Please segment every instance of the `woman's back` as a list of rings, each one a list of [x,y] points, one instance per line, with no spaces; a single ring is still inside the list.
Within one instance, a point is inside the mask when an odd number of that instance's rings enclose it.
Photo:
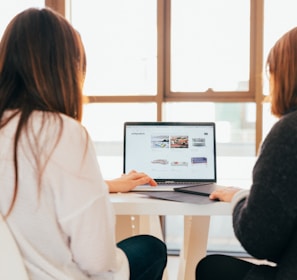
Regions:
[[[20,138],[18,150],[18,161],[19,173],[18,196],[14,207],[8,218],[8,222],[25,259],[25,263],[32,279],[88,279],[87,275],[83,275],[82,270],[92,272],[99,279],[105,279],[103,274],[99,278],[100,272],[116,269],[114,259],[116,249],[114,237],[109,233],[114,232],[114,219],[111,207],[108,201],[108,191],[100,172],[92,145],[83,127],[76,121],[64,115],[59,115],[61,119],[54,114],[35,111],[29,119],[28,133],[23,132]],[[13,144],[15,132],[19,117],[17,114],[0,132],[0,172],[1,182],[0,210],[4,215],[9,208],[14,182]],[[63,128],[61,136],[59,138],[59,129],[61,123]],[[40,183],[38,173],[43,169]],[[10,115],[12,111],[5,113],[4,118]],[[40,127],[44,128],[40,135]],[[100,223],[103,228],[98,228]],[[33,153],[31,148],[34,144]]]

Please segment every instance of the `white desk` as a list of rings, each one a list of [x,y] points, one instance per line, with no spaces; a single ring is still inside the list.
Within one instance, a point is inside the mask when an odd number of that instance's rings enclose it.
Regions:
[[[112,194],[110,195],[117,217],[117,239],[118,241],[129,236],[145,233],[151,234],[163,240],[159,216],[174,215],[184,215],[184,240],[180,255],[179,270],[177,280],[191,280],[195,279],[195,269],[198,261],[206,255],[210,218],[213,215],[231,215],[231,208],[229,203],[218,202],[209,204],[202,204],[204,205],[176,202],[154,199],[150,199],[143,195],[134,193],[129,193],[125,194]]]
[[[179,280],[193,280],[196,266],[199,260],[205,256],[207,247],[210,220],[210,216],[231,215],[230,204],[220,202],[208,205],[190,204],[153,199],[149,199],[134,193],[126,194],[111,194],[111,200],[114,206],[117,217],[117,240],[121,240],[124,238],[137,234],[148,233],[163,239],[159,216],[176,215],[184,216],[184,237],[180,255],[179,272],[177,278]],[[217,162],[218,180],[219,184],[246,187],[250,187],[251,172],[255,159],[254,157],[218,157]],[[122,157],[102,156],[98,158],[102,172],[106,178],[115,178],[121,173],[122,167]]]

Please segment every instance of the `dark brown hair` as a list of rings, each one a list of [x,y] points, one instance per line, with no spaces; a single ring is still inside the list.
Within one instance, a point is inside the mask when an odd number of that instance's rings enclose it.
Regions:
[[[18,184],[18,171],[17,148],[21,132],[28,127],[28,121],[31,114],[34,110],[43,111],[45,116],[49,111],[60,119],[60,134],[62,130],[62,123],[59,113],[63,113],[81,122],[83,100],[82,89],[86,68],[86,61],[84,48],[78,33],[67,20],[57,13],[47,8],[39,9],[32,8],[24,11],[15,16],[7,26],[0,43],[0,129],[6,125],[16,114],[20,114],[20,118],[15,135],[14,146],[15,185],[14,196],[8,214],[10,213],[16,199]],[[14,110],[14,114],[8,119],[3,120],[3,113],[9,109]],[[35,144],[31,144],[32,149]]]
[[[288,32],[283,35],[276,43],[270,51],[267,60],[266,65],[272,80],[271,79],[270,97],[271,107],[271,111],[275,116],[279,117],[285,114],[294,108],[297,108],[297,28],[293,28]]]

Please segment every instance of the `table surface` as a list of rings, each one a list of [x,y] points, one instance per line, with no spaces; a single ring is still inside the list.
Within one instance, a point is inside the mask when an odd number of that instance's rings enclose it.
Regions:
[[[180,255],[178,274],[176,279],[181,280],[193,280],[195,268],[200,259],[204,257],[206,253],[210,220],[211,216],[231,216],[232,210],[230,203],[218,202],[209,201],[208,197],[201,197],[197,198],[197,203],[188,203],[149,198],[148,196],[134,192],[129,193],[122,193],[110,194],[110,198],[117,216],[117,232],[119,240],[128,236],[144,233],[150,233],[160,238],[163,236],[160,224],[159,216],[174,215],[179,215],[184,216],[184,227],[183,242]],[[254,159],[250,158],[246,159],[236,158],[224,158],[219,161],[218,184],[229,186],[239,186],[245,188],[249,188],[250,184],[250,174]],[[104,161],[109,167],[102,171],[108,171],[115,170],[114,161]],[[168,279],[166,272],[163,279]],[[135,216],[133,219],[129,216]]]
[[[131,192],[129,193],[124,193],[110,194],[110,198],[114,207],[116,215],[177,215],[192,216],[199,215],[203,216],[222,215],[231,215],[231,209],[230,203],[209,201],[208,197],[199,197],[199,200],[202,200],[202,203],[196,203],[198,204],[170,201],[150,198],[145,195]]]

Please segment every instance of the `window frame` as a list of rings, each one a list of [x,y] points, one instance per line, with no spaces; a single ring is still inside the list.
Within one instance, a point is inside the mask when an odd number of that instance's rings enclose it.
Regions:
[[[263,52],[264,0],[250,0],[251,7],[250,12],[250,68],[249,91],[217,91],[209,90],[205,92],[172,92],[170,88],[171,81],[170,72],[170,32],[171,28],[170,15],[171,0],[155,0],[157,3],[157,53],[158,57],[157,66],[157,91],[156,95],[147,95],[137,96],[133,95],[119,96],[115,95],[111,96],[106,95],[94,96],[88,96],[90,103],[128,103],[155,102],[157,106],[157,112],[156,121],[162,121],[163,111],[163,104],[167,102],[220,102],[224,103],[237,102],[254,102],[256,105],[256,124],[255,155],[259,149],[262,138],[263,103],[264,95],[262,91]],[[45,6],[49,7],[66,16],[70,10],[71,4],[71,0],[45,0]]]

